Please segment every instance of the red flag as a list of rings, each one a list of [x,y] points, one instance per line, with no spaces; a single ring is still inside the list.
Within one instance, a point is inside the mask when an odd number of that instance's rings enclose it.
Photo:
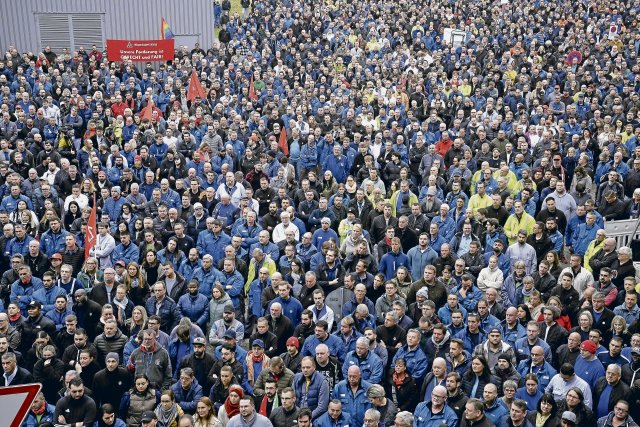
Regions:
[[[258,97],[256,93],[255,94],[254,83],[254,79],[252,74],[251,78],[249,88],[248,96],[250,101],[254,102],[258,100]]]
[[[280,135],[278,143],[278,147],[282,150],[286,157],[289,155],[289,151],[287,137],[285,128],[282,128],[280,134]]]
[[[187,95],[187,101],[193,101],[198,95],[202,99],[206,99],[206,94],[204,89],[201,84],[196,74],[195,70],[193,70],[190,79]]]
[[[85,259],[87,259],[91,250],[96,243],[97,237],[97,228],[96,219],[97,215],[96,206],[95,193],[93,199],[93,205],[90,216],[88,220],[85,238]]]

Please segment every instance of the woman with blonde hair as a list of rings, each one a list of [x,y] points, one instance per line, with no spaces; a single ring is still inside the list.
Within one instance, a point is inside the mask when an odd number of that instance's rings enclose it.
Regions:
[[[40,220],[38,229],[38,233],[41,235],[50,229],[50,225],[49,224],[51,220],[56,219],[60,220],[59,216],[55,209],[54,209],[50,200],[45,200],[45,206],[50,206],[45,209],[44,215]]]
[[[148,316],[145,307],[138,305],[133,308],[131,316],[127,321],[127,325],[129,332],[128,336],[133,336],[137,335],[139,331],[142,331],[147,329]]]
[[[96,192],[96,188],[93,182],[90,178],[85,178],[82,183],[81,190],[81,194],[82,194],[86,195],[89,201],[89,206],[92,206],[93,202],[93,196]]]
[[[98,263],[96,257],[88,257],[82,267],[80,274],[78,272],[77,280],[81,282],[85,289],[90,290],[95,284],[103,282],[103,271],[98,268]]]
[[[623,343],[623,346],[629,346],[631,341],[631,334],[628,330],[628,326],[626,321],[624,317],[620,315],[616,315],[612,320],[610,329],[606,330],[603,335],[603,346],[608,347],[610,342],[612,338],[617,337],[621,339]]]
[[[133,261],[128,264],[126,271],[123,276],[123,282],[127,287],[128,296],[135,305],[144,306],[146,303],[146,299],[150,296],[150,291],[144,270],[135,262]]]
[[[569,331],[571,333],[576,332],[580,334],[581,338],[581,342],[589,339],[589,332],[591,331],[593,323],[593,316],[589,310],[585,310],[578,314],[577,320],[578,324]]]
[[[214,410],[212,401],[207,397],[203,397],[198,400],[196,408],[196,413],[194,417],[195,422],[194,427],[222,427],[221,421],[217,418]]]

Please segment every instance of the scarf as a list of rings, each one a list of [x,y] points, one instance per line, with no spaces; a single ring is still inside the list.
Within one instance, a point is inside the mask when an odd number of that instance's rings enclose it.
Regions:
[[[259,357],[252,354],[251,357],[253,362],[258,363],[263,362],[264,358],[264,355]]]
[[[400,375],[394,371],[392,379],[395,386],[398,388],[402,386],[406,377],[406,371]]]
[[[536,416],[536,420],[535,425],[537,427],[543,427],[549,417],[549,415],[547,415],[545,416],[538,412]]]
[[[267,415],[267,411],[268,399],[266,395],[265,395],[262,400],[259,411],[260,414],[266,417],[269,415]],[[277,393],[274,397],[272,408],[272,411],[278,407],[279,407],[279,401]]]
[[[40,416],[44,414],[46,410],[47,405],[46,402],[44,402],[39,409],[35,409],[32,407],[31,406],[31,410],[36,416]]]
[[[9,318],[11,322],[15,322],[20,319],[21,315],[19,311],[17,314],[9,316]]]
[[[177,408],[177,404],[174,403],[169,410],[164,410],[162,404],[161,404],[156,408],[155,413],[157,415],[158,419],[163,425],[168,426],[175,420],[177,419],[178,413]]]
[[[117,319],[120,324],[124,323],[126,319],[125,309],[128,304],[129,301],[127,297],[125,296],[122,301],[118,301],[115,297],[112,302],[112,304],[116,306],[118,308]]]
[[[224,403],[224,406],[227,417],[230,419],[234,416],[238,414],[239,414],[239,403],[234,405],[235,404],[232,404],[229,397],[227,397]]]

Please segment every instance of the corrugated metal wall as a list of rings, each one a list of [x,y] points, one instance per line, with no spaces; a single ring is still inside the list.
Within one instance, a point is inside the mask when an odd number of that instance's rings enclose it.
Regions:
[[[176,36],[177,46],[184,40],[193,41],[197,35],[200,44],[206,50],[214,41],[213,24],[213,2],[205,0],[98,0],[22,0],[18,1],[0,0],[0,48],[3,52],[10,45],[14,45],[20,52],[25,51],[39,52],[42,48],[40,44],[36,14],[60,14],[97,13],[104,14],[103,29],[104,39],[160,39],[161,18],[164,16]]]

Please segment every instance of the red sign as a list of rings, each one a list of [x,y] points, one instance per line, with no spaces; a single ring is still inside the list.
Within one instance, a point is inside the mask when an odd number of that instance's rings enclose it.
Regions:
[[[167,40],[107,40],[107,56],[109,61],[131,61],[136,62],[159,61],[164,61],[173,60],[174,56],[174,39]]]
[[[3,421],[1,425],[11,427],[20,427],[27,414],[33,401],[40,390],[41,384],[29,384],[27,385],[20,385],[0,388],[0,410],[3,415]]]

